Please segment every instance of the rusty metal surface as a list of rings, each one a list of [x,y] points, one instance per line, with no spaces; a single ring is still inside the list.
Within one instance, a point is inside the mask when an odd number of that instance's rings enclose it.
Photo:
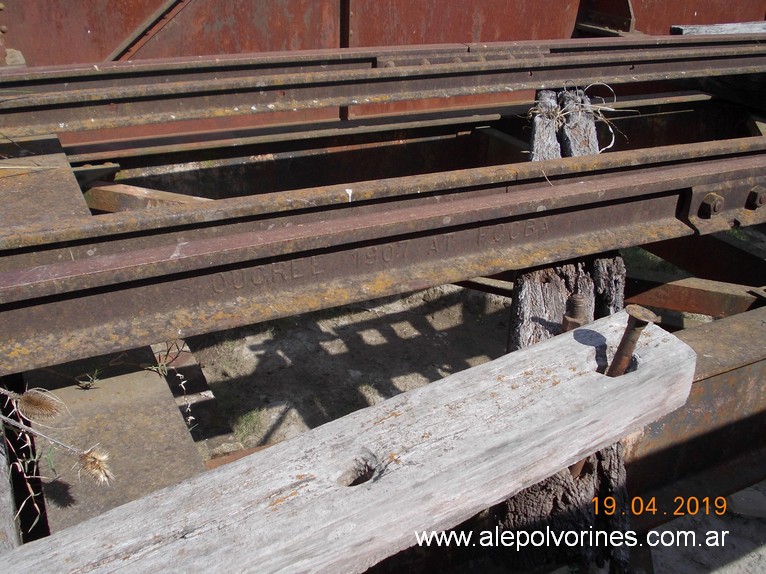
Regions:
[[[714,0],[675,2],[668,2],[664,0],[631,0],[636,22],[636,29],[647,34],[657,35],[670,34],[670,26],[677,24],[705,24],[762,21],[766,12],[766,0],[738,0],[734,2],[727,0]]]
[[[481,0],[468,3],[451,3],[438,0],[392,0],[385,2],[374,0],[349,0],[349,47],[432,44],[450,42],[464,42],[469,43],[506,41],[510,40],[559,39],[571,37],[577,12],[577,1],[542,0],[533,3],[516,0]]]
[[[766,12],[766,0],[747,0],[732,2],[726,0],[690,1],[669,2],[662,0],[583,0],[580,4],[580,11],[578,17],[578,25],[583,31],[601,33],[611,30],[629,33],[639,32],[652,35],[669,35],[671,26],[681,24],[699,25],[706,24],[762,21]]]
[[[76,1],[46,0],[7,0],[0,12],[0,24],[8,29],[2,36],[5,47],[20,50],[29,66],[41,66],[77,63],[96,63],[115,58],[141,59],[266,51],[332,48],[340,47],[340,0],[261,0],[254,2],[247,0],[98,0]],[[38,41],[41,35],[45,36],[46,42]]]
[[[368,52],[332,51],[292,55],[289,61],[278,57],[222,58],[212,62],[184,62],[144,64],[116,63],[104,67],[3,73],[0,78],[9,97],[0,103],[5,135],[12,137],[189,120],[210,116],[228,117],[431,98],[500,93],[563,86],[574,81],[584,84],[594,82],[621,83],[763,72],[766,67],[766,49],[755,36],[747,40],[722,36],[701,46],[689,43],[686,38],[639,42],[601,43],[595,41],[476,46],[447,46],[436,51],[443,56],[461,54],[464,61],[374,68],[383,60],[392,61],[412,54],[412,50]],[[11,96],[17,90],[25,90],[24,97]]]
[[[88,449],[96,439],[109,454],[109,465],[120,486],[111,488],[95,488],[92,482],[72,469],[73,455],[61,449],[49,453],[51,465],[62,473],[54,480],[46,480],[43,486],[46,502],[47,519],[51,532],[56,532],[168,486],[178,484],[204,471],[203,463],[164,378],[143,366],[156,364],[157,360],[146,347],[118,357],[101,357],[23,374],[27,388],[42,388],[52,391],[66,406],[68,417],[45,429],[46,434],[65,443]],[[76,384],[75,380],[87,380],[86,374],[94,375],[100,379],[90,390],[84,390]]]
[[[766,388],[763,383],[766,372],[766,307],[676,333],[679,337],[696,351],[698,357],[694,383],[686,405],[646,427],[641,435],[628,440],[625,454],[630,492],[634,495],[645,494],[668,484],[674,484],[683,477],[726,462],[766,446]],[[672,514],[672,497],[685,496],[685,492],[676,489],[674,494],[670,489],[664,494],[671,495],[667,501],[658,501],[657,507]],[[636,518],[645,525],[652,526],[668,518],[648,515]],[[727,494],[719,491],[715,496]]]
[[[704,235],[677,239],[642,246],[647,250],[661,258],[701,278],[717,281],[725,281],[757,287],[766,285],[766,267],[764,263],[764,255],[754,251],[746,242],[722,235],[712,236]],[[765,208],[753,211],[757,214]]]
[[[192,0],[161,29],[136,50],[133,59],[150,59],[198,55],[237,54],[241,53],[332,48],[340,48],[340,21],[341,17],[340,0],[260,0],[256,3],[249,0]]]
[[[0,160],[0,227],[42,224],[49,225],[58,218],[81,220],[90,218],[90,213],[64,153]]]
[[[630,274],[626,283],[626,302],[684,312],[708,315],[715,318],[721,318],[739,314],[763,305],[762,301],[755,295],[751,293],[751,288],[747,286],[708,280],[693,277],[678,279],[667,275],[648,272],[643,272],[638,275]]]
[[[90,0],[86,2],[53,0],[4,0],[4,9],[0,11],[0,26],[8,27],[1,37],[5,47],[21,50],[28,66],[38,66],[103,61],[116,46],[167,0]]]
[[[532,3],[518,0],[476,0],[467,5],[462,3],[446,3],[439,0],[422,0],[415,2],[404,0],[379,1],[375,0],[349,0],[347,45],[351,47],[433,44],[452,42],[476,43],[531,40],[562,39],[571,37],[577,13],[577,3],[569,1],[545,0]],[[349,117],[360,117],[434,109],[507,103],[533,98],[533,92],[507,93],[475,95],[404,102],[370,104],[349,108]],[[417,60],[429,60],[428,54]]]
[[[262,220],[260,229],[199,240],[189,228],[167,245],[91,257],[86,252],[103,244],[104,229],[95,229],[98,243],[63,248],[73,259],[2,273],[0,329],[11,334],[2,347],[2,373],[135,346],[147,340],[166,340],[416,289],[580,256],[631,245],[648,238],[658,240],[694,232],[678,218],[679,200],[695,182],[760,181],[766,157],[756,155],[640,169],[629,168],[598,176],[584,185],[579,167],[626,160],[616,155],[596,158],[576,158],[532,166],[526,163],[498,168],[376,182],[335,192],[347,207],[328,220],[325,213],[288,216],[283,225],[274,225],[275,219]],[[454,191],[475,189],[483,176],[485,189],[480,195],[454,195],[451,201],[440,201],[437,193],[427,203],[360,205],[361,213],[348,201],[359,191],[363,197],[405,189],[427,191],[463,184]],[[568,177],[551,177],[512,188],[501,177],[516,179],[518,171],[569,168]],[[128,225],[147,225],[146,215],[117,214]],[[4,261],[24,263],[25,253],[4,257]],[[327,188],[316,194],[328,201]],[[259,201],[248,197],[251,210]],[[289,225],[291,217],[304,217]]]
[[[177,14],[186,7],[191,0],[165,0],[155,12],[151,14],[148,18],[137,27],[104,59],[108,61],[115,60],[129,60],[133,58],[138,50],[157,34],[163,27],[170,23]]]
[[[58,221],[54,229],[48,225],[12,227],[0,230],[0,249],[7,250],[34,248],[39,252],[39,246],[64,242],[76,242],[67,246],[76,258],[83,257],[77,245],[90,240],[99,241],[103,238],[118,239],[123,235],[163,230],[156,238],[168,237],[167,245],[187,240],[170,233],[176,229],[188,229],[192,225],[201,230],[213,225],[220,230],[232,220],[262,221],[269,218],[267,225],[278,224],[281,216],[297,209],[335,208],[324,212],[322,218],[332,217],[332,213],[345,214],[337,208],[355,208],[362,203],[437,197],[440,203],[448,199],[466,198],[465,191],[472,190],[504,195],[511,185],[520,190],[527,184],[535,187],[579,174],[581,182],[590,176],[600,181],[599,172],[615,170],[629,166],[652,168],[669,167],[690,160],[695,163],[702,159],[723,160],[712,171],[721,170],[715,177],[727,178],[727,173],[737,173],[742,167],[737,161],[750,165],[746,170],[758,165],[759,157],[766,149],[766,137],[753,137],[724,141],[662,147],[579,158],[566,158],[547,162],[543,165],[529,162],[374,181],[354,182],[350,197],[347,184],[277,193],[223,199],[202,207],[174,206],[158,212],[107,215],[86,221]],[[8,263],[13,259],[6,256],[3,260],[4,269],[15,268]],[[675,177],[672,169],[663,175],[667,178]],[[736,210],[735,202],[729,202],[729,209]],[[692,181],[696,183],[704,181],[703,177]],[[457,190],[463,191],[459,196],[453,193]],[[261,229],[252,226],[248,231]]]

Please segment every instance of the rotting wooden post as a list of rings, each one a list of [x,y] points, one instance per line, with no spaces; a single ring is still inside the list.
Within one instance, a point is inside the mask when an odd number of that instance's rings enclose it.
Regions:
[[[595,119],[590,100],[582,90],[564,90],[559,95],[559,102],[564,118],[564,123],[561,131],[562,151],[564,157],[573,157],[599,154],[599,147],[595,125]]]
[[[9,465],[7,457],[4,436],[0,436],[0,551],[0,556],[6,552],[14,548],[19,546],[20,542],[15,517],[16,513],[10,477]]]
[[[561,158],[560,145],[557,138],[557,133],[561,119],[560,111],[555,92],[550,90],[541,90],[538,94],[536,107],[530,112],[534,115],[532,125],[532,146],[531,161],[539,161]]]

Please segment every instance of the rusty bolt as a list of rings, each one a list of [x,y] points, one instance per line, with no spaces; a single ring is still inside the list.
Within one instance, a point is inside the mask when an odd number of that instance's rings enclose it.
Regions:
[[[762,186],[754,186],[751,190],[748,196],[747,203],[747,207],[751,209],[757,209],[761,207],[766,204],[766,189]]]
[[[0,3],[0,11],[4,10],[5,9],[5,5],[4,3]]]
[[[709,218],[722,212],[724,207],[724,198],[718,194],[710,192],[704,197],[700,206],[699,213],[702,218]]]
[[[585,296],[578,293],[571,296],[568,301],[570,309],[569,314],[565,314],[562,321],[562,332],[567,332],[580,327],[586,324],[585,311]]]
[[[639,337],[646,326],[650,323],[658,321],[658,317],[652,312],[645,308],[638,305],[628,305],[625,309],[628,313],[629,317],[626,329],[616,351],[612,362],[607,371],[606,375],[610,377],[617,377],[623,375],[626,371],[629,365],[637,344]]]
[[[3,34],[7,33],[8,29],[9,28],[5,25],[1,25],[0,28],[0,33],[4,33]]]

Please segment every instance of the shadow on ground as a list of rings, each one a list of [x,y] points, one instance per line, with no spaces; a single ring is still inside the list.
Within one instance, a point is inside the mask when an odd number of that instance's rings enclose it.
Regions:
[[[505,352],[509,299],[450,286],[443,286],[401,298],[370,302],[273,321],[241,329],[192,338],[186,341],[202,367],[215,397],[245,448],[278,442],[352,412],[499,356]]]

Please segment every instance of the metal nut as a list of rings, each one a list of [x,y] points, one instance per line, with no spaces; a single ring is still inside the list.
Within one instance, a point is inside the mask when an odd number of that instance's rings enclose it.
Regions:
[[[750,209],[757,209],[765,205],[766,205],[766,189],[762,186],[754,186],[751,190],[748,196],[746,206]]]
[[[699,216],[705,218],[709,218],[722,212],[724,208],[724,198],[718,194],[710,192],[703,199],[699,209]]]

